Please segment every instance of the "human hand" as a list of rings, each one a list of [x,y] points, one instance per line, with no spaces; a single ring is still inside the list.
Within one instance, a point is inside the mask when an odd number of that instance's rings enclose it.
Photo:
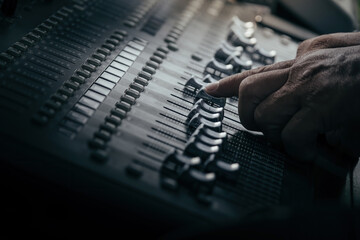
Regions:
[[[278,63],[262,67],[228,77],[208,86],[206,90],[210,95],[227,97],[238,96],[239,100],[238,110],[241,121],[246,128],[263,132],[270,142],[284,146],[285,150],[295,159],[311,161],[316,159],[318,155],[317,140],[320,135],[325,135],[328,144],[346,153],[356,157],[360,156],[360,58],[359,54],[360,48],[360,33],[348,33],[327,35],[303,42],[299,47],[297,57],[293,60]]]

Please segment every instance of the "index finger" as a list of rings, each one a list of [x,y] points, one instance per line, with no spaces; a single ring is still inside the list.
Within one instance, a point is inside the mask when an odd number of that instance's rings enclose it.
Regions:
[[[240,120],[245,127],[250,130],[261,130],[255,121],[255,110],[259,104],[265,100],[268,96],[275,92],[279,89],[287,82],[290,68],[286,68],[284,69],[279,69],[250,76],[243,81],[240,86],[239,91],[239,101],[238,108]]]
[[[280,62],[270,65],[268,65],[247,71],[230,76],[220,80],[218,82],[210,84],[204,90],[209,94],[216,97],[227,97],[238,96],[240,83],[246,78],[253,75],[274,70],[283,69],[287,68],[293,65],[295,59]]]

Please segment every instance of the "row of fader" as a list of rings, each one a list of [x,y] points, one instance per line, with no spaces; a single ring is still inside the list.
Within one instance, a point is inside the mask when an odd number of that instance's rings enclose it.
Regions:
[[[196,95],[194,99],[194,104],[189,113],[187,122],[188,126],[189,139],[188,139],[183,152],[176,150],[167,155],[161,167],[161,183],[164,188],[176,191],[183,187],[193,193],[199,201],[208,204],[211,202],[209,197],[213,191],[216,184],[216,179],[221,179],[231,183],[235,183],[240,169],[238,163],[228,163],[219,158],[219,154],[226,145],[227,139],[227,133],[222,130],[222,120],[224,116],[224,109],[226,102],[226,98],[216,98],[209,95],[202,89],[195,89]]]

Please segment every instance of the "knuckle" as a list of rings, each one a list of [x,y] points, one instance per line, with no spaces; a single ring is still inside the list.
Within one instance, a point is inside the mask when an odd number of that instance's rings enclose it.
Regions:
[[[327,46],[330,39],[330,37],[326,35],[324,35],[314,38],[308,39],[302,42],[299,46],[297,51],[297,55],[300,55],[306,52],[308,52],[314,50],[323,48]]]
[[[243,100],[245,97],[245,99],[249,97],[250,95],[251,97],[252,87],[251,79],[252,78],[248,77],[244,79],[241,83],[239,87],[239,98],[240,96]]]

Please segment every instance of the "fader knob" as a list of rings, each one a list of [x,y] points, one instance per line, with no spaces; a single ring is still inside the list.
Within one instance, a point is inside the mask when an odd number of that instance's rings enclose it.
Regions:
[[[211,104],[215,104],[220,107],[225,107],[226,103],[226,98],[220,98],[212,96],[207,93],[206,92],[204,88],[203,88],[199,90],[195,98],[195,102],[196,102],[200,99],[202,99],[206,101]]]
[[[254,50],[254,46],[256,45],[257,41],[257,39],[255,38],[248,38],[241,32],[234,25],[230,28],[230,32],[227,39],[233,46],[240,46],[244,48],[247,52],[253,52]]]
[[[227,47],[222,46],[216,51],[215,55],[215,59],[216,59],[222,62],[225,62],[229,57],[236,56],[238,57],[241,56],[242,51],[230,51],[232,50],[225,48]]]
[[[206,65],[205,69],[205,73],[207,73],[219,78],[223,78],[228,76],[232,74],[233,68],[233,66],[229,64],[224,64],[220,62],[215,59],[213,59]]]
[[[198,113],[197,113],[189,120],[188,124],[189,128],[194,129],[196,129],[198,126],[202,124],[208,128],[209,128],[215,131],[220,132],[222,131],[222,122],[218,121],[211,121],[205,118]]]
[[[214,78],[209,74],[207,74],[203,79],[202,81],[205,83],[213,83],[219,81]]]
[[[215,172],[217,176],[221,179],[234,183],[238,179],[240,167],[241,166],[237,163],[228,163],[221,160],[216,159],[214,155],[210,155],[206,161],[205,162],[205,167],[206,171],[211,172]]]
[[[267,65],[273,64],[275,60],[276,55],[276,51],[275,50],[267,51],[261,48],[260,49],[256,49],[254,53],[251,56],[254,61],[260,62]]]
[[[243,70],[250,70],[253,64],[253,62],[249,59],[247,59],[244,57],[231,56],[226,60],[226,64],[231,64],[233,67],[233,73],[239,73]]]
[[[167,155],[161,167],[160,171],[162,175],[176,179],[185,171],[191,168],[195,168],[199,166],[201,162],[200,158],[198,157],[190,157],[183,154],[176,150],[173,151]]]
[[[201,159],[205,159],[209,157],[212,154],[216,154],[220,151],[220,147],[218,145],[212,146],[202,143],[202,142],[195,138],[191,138],[185,147],[185,153],[191,156],[197,156],[201,158]]]
[[[193,132],[192,136],[195,136],[199,134],[208,136],[209,137],[215,139],[223,139],[224,143],[226,141],[227,137],[227,133],[225,132],[218,132],[213,130],[209,128],[205,125],[204,124],[200,124],[197,129]]]
[[[191,86],[195,88],[195,89],[199,89],[203,87],[205,85],[204,82],[201,81],[201,80],[194,76],[191,76],[187,81],[185,85],[186,86]]]

